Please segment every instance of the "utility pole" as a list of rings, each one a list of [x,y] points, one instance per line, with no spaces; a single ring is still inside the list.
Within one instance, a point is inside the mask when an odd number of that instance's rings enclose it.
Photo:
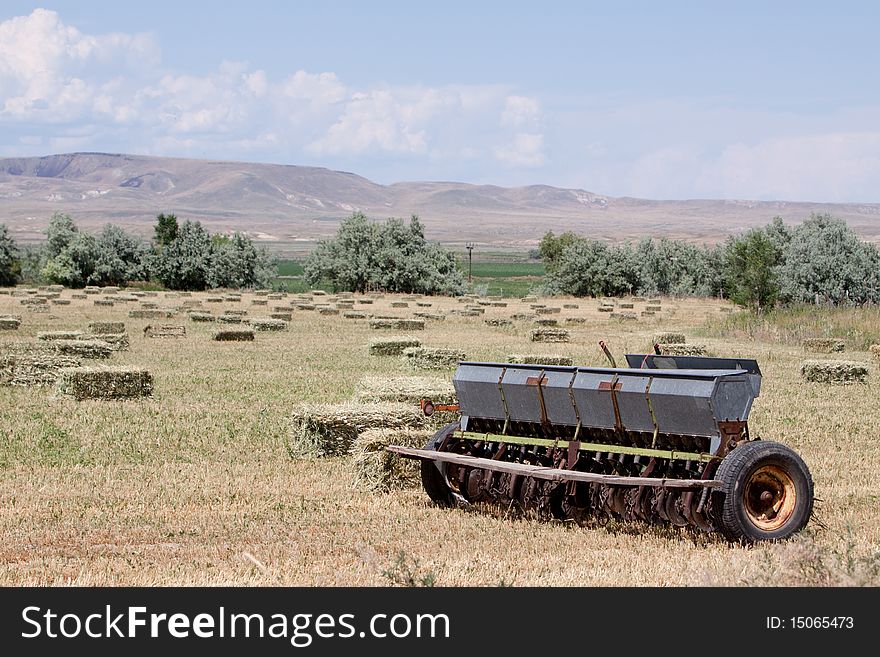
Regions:
[[[470,285],[472,281],[472,252],[475,245],[471,242],[466,243],[466,248],[468,251],[468,284]]]

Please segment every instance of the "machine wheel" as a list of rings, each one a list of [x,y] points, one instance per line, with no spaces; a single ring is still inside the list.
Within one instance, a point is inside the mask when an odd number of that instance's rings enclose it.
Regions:
[[[440,463],[423,459],[420,463],[422,486],[432,501],[441,506],[453,506],[455,502],[454,495],[448,484]],[[437,450],[446,436],[458,426],[458,422],[452,422],[445,426],[432,436],[424,449]]]
[[[778,540],[788,538],[806,525],[811,515],[813,503],[813,482],[807,466],[798,454],[785,445],[767,441],[754,441],[739,445],[722,460],[714,478],[723,483],[716,491],[713,506],[718,527],[729,539],[749,543],[765,540]]]

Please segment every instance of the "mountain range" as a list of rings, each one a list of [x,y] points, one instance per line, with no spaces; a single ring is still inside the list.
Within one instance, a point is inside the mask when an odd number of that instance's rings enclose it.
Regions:
[[[201,220],[211,231],[242,231],[282,252],[306,251],[315,240],[334,234],[340,220],[358,210],[375,219],[420,215],[428,238],[456,247],[472,242],[487,250],[523,250],[534,247],[548,229],[558,233],[568,230],[613,241],[666,236],[708,243],[769,221],[778,214],[790,222],[799,222],[814,212],[828,212],[846,220],[865,239],[880,241],[880,204],[864,203],[831,204],[801,201],[693,200],[655,200],[608,196],[586,190],[537,185],[510,188],[454,182],[401,182],[382,186],[356,174],[316,167],[98,153],[69,153],[40,157],[0,158],[0,222],[7,224],[13,237],[24,243],[40,240],[53,211],[67,212],[85,230],[97,230],[107,222],[116,223],[148,238],[158,212],[173,213],[181,219]]]

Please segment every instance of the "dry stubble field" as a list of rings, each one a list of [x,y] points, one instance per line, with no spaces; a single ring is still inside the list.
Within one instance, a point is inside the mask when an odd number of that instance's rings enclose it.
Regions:
[[[807,533],[785,544],[743,548],[695,531],[612,523],[581,526],[512,515],[496,510],[450,510],[434,507],[420,488],[378,495],[354,490],[346,457],[294,460],[287,449],[291,408],[299,401],[341,401],[351,397],[357,380],[368,374],[411,374],[398,358],[368,355],[367,342],[391,332],[371,330],[366,322],[294,309],[288,331],[259,333],[253,343],[212,342],[212,324],[188,322],[185,314],[160,322],[187,324],[184,339],[145,339],[141,329],[154,320],[128,318],[136,301],[98,308],[90,298],[51,308],[49,314],[28,312],[17,297],[0,296],[0,314],[22,315],[22,328],[0,334],[0,341],[33,339],[40,330],[84,329],[93,320],[124,320],[131,339],[131,350],[113,354],[109,363],[147,367],[155,377],[155,395],[140,401],[79,401],[55,395],[51,388],[0,387],[0,585],[385,585],[432,579],[439,585],[596,585],[605,586],[877,583],[880,539],[880,401],[876,360],[867,385],[831,386],[802,382],[798,366],[805,357],[799,345],[699,337],[705,320],[722,316],[722,302],[665,299],[660,315],[622,323],[596,311],[596,300],[545,300],[549,305],[580,304],[553,317],[585,317],[586,323],[570,327],[571,343],[542,345],[529,343],[530,321],[499,328],[485,326],[483,319],[529,312],[527,303],[512,302],[505,308],[487,307],[484,317],[449,317],[416,334],[426,346],[457,347],[474,360],[504,360],[510,352],[571,354],[577,364],[604,364],[597,342],[604,338],[616,354],[645,351],[656,331],[679,330],[714,354],[757,357],[766,377],[751,418],[752,432],[792,445],[811,467],[819,502]],[[462,306],[453,299],[428,299],[432,308],[391,308],[390,294],[356,310],[407,316],[416,309],[443,313]],[[205,304],[205,310],[246,309],[251,316],[266,315],[266,308],[251,306],[252,295],[245,293],[240,303]],[[850,353],[844,357],[870,360],[868,353]],[[160,296],[159,302],[169,306],[181,300]]]

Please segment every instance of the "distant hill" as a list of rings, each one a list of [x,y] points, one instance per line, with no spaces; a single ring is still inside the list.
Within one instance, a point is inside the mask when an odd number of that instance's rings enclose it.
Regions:
[[[712,243],[732,233],[768,222],[775,214],[797,223],[813,212],[829,212],[848,221],[864,238],[880,242],[880,204],[835,204],[783,201],[693,200],[663,201],[607,196],[583,190],[537,185],[511,188],[451,182],[402,182],[389,185],[376,184],[356,174],[313,167],[95,153],[73,153],[37,157],[0,159],[0,222],[6,223],[16,238],[24,242],[39,240],[53,211],[67,212],[85,229],[96,229],[107,222],[117,223],[148,237],[157,212],[172,212],[182,219],[199,219],[213,231],[240,230],[284,250],[303,248],[335,231],[339,221],[359,209],[372,218],[421,216],[429,237],[454,246],[474,241],[484,249],[525,249],[534,246],[548,229],[558,233],[567,230],[610,240],[635,239],[647,235],[673,237]]]

